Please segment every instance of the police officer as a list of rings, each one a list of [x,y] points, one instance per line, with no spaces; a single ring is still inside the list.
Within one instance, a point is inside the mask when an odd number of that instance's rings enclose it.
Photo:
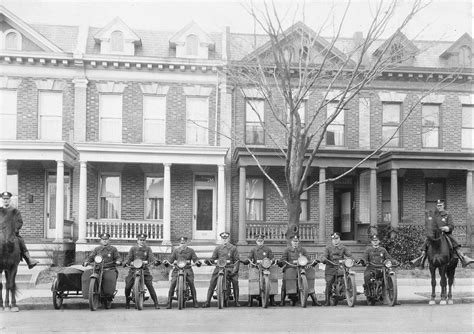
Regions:
[[[235,302],[235,307],[240,307],[239,300],[239,294],[238,273],[240,265],[239,259],[239,255],[236,247],[230,243],[230,233],[226,232],[222,232],[220,236],[222,240],[222,244],[217,246],[214,251],[210,259],[206,260],[206,264],[214,263],[215,260],[230,260],[230,264],[234,264],[233,267],[226,268],[227,272],[227,277],[231,279],[232,284],[234,292]],[[218,273],[219,269],[216,267],[211,277],[209,289],[208,289],[206,302],[203,306],[204,309],[210,307],[210,302],[213,295],[214,290],[217,284],[218,277]]]
[[[136,259],[140,259],[149,263],[147,264],[159,265],[160,261],[156,259],[152,251],[151,247],[147,246],[146,243],[147,235],[143,233],[137,235],[137,245],[130,248],[128,255],[124,263],[124,266],[129,266]],[[159,309],[158,301],[155,290],[153,286],[153,278],[147,265],[144,268],[144,280],[154,304],[155,309]],[[125,286],[126,308],[129,309],[130,307],[130,294],[133,287],[134,281],[134,275],[135,271],[131,268],[130,269],[128,275],[125,279]]]
[[[252,263],[257,263],[258,260],[262,260],[265,258],[267,258],[271,260],[274,258],[272,251],[269,247],[264,245],[264,241],[265,235],[263,234],[260,234],[256,235],[256,247],[253,247],[250,251],[248,256],[248,260],[242,262],[249,265],[250,261],[254,262]],[[270,295],[270,306],[274,306],[274,295]],[[252,303],[250,303],[249,306],[252,306]]]
[[[31,258],[25,243],[24,239],[20,236],[19,232],[23,225],[23,222],[21,214],[19,210],[11,206],[11,199],[12,195],[9,191],[4,191],[1,195],[3,203],[3,207],[0,208],[0,227],[3,231],[8,225],[14,226],[16,236],[19,242],[21,257],[25,259],[29,269],[33,268],[40,262],[36,260]]]
[[[362,260],[367,266],[364,272],[364,291],[367,296],[367,288],[369,284],[372,273],[376,274],[377,268],[373,265],[382,265],[386,259],[392,259],[392,258],[385,248],[380,246],[380,241],[377,235],[370,236],[371,246],[367,247],[364,253]]]
[[[331,236],[331,245],[326,246],[323,257],[322,258],[322,262],[326,264],[325,271],[326,288],[325,291],[325,305],[328,306],[330,305],[330,298],[329,298],[332,285],[336,278],[337,272],[339,267],[338,265],[334,265],[328,262],[329,261],[333,262],[337,264],[339,260],[352,257],[351,253],[341,242],[340,238],[341,236],[339,232],[334,232]]]
[[[451,243],[453,249],[457,255],[461,262],[463,268],[472,263],[474,263],[474,259],[469,258],[468,256],[464,255],[460,249],[461,245],[456,241],[452,235],[452,231],[454,230],[454,224],[451,215],[445,209],[445,201],[442,199],[438,199],[436,204],[436,208],[433,217],[428,219],[434,219],[435,226],[438,226],[441,231],[445,232]],[[422,252],[421,256],[411,261],[414,265],[419,266],[423,269],[426,258],[426,252],[428,244],[426,239],[422,247]]]
[[[84,261],[83,266],[85,267],[94,261],[95,256],[100,255],[103,260],[103,269],[114,270],[116,275],[113,276],[113,278],[109,278],[113,281],[108,282],[110,285],[115,287],[118,274],[116,266],[122,264],[119,253],[116,247],[110,245],[110,233],[103,233],[99,235],[100,239],[100,246],[98,246],[90,253],[88,258]],[[108,296],[106,303],[106,308],[110,308],[111,303],[113,296]]]
[[[176,261],[186,261],[187,263],[185,267],[186,279],[189,285],[193,299],[193,307],[196,308],[198,307],[197,302],[197,295],[194,283],[194,274],[191,266],[190,261],[192,261],[199,267],[201,266],[201,262],[199,261],[195,252],[192,248],[188,247],[188,237],[181,237],[179,240],[179,245],[172,253],[168,260],[163,263],[168,266]],[[169,288],[167,309],[172,309],[172,300],[176,286],[178,277],[178,269],[174,268],[172,272],[172,277]]]
[[[292,263],[297,260],[300,256],[304,256],[309,259],[308,251],[299,244],[300,240],[298,235],[296,235],[290,239],[291,245],[284,249],[281,259],[279,262],[280,266],[283,265],[283,273],[285,273],[288,267],[284,265],[282,261],[285,261],[289,263]],[[286,296],[284,286],[285,288],[285,281],[283,280],[282,284],[281,295],[281,299],[280,306],[285,306],[285,300]],[[316,294],[312,292],[311,296],[312,300],[312,306],[321,306],[321,304],[317,301]],[[293,307],[296,303],[296,301],[293,301]]]

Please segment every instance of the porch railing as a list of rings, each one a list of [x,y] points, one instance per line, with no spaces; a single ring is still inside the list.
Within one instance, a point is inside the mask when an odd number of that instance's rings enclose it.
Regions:
[[[90,240],[99,239],[99,235],[104,232],[111,234],[111,239],[120,240],[135,240],[138,234],[144,233],[148,236],[148,240],[163,240],[163,221],[141,221],[119,220],[88,219],[86,222],[86,239]]]
[[[261,234],[265,235],[266,240],[277,241],[286,241],[286,232],[288,227],[288,223],[278,223],[256,222],[246,222],[246,240],[254,240],[256,235]],[[316,237],[317,229],[316,224],[312,223],[300,223],[299,228],[299,232],[300,240],[305,241],[314,241]]]

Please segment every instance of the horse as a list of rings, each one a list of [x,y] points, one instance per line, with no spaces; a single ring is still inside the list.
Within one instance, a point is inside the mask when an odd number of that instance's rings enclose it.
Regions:
[[[16,295],[17,291],[15,282],[19,263],[21,259],[20,254],[20,245],[15,233],[15,229],[9,224],[5,222],[0,231],[0,278],[5,270],[6,291],[5,300],[5,305],[3,302],[3,285],[0,279],[0,311],[1,310],[9,309],[13,312],[20,311],[16,304]],[[10,301],[10,295],[11,297],[11,304]]]
[[[426,213],[425,218],[425,228],[427,240],[427,257],[429,264],[429,268],[431,276],[431,283],[432,289],[431,298],[429,302],[430,305],[434,305],[436,295],[435,291],[436,283],[436,270],[437,268],[440,276],[441,296],[440,305],[453,304],[452,295],[452,286],[454,282],[455,271],[458,263],[458,258],[454,255],[454,251],[447,236],[439,228],[430,213]],[[449,290],[447,294],[447,284],[449,286]]]

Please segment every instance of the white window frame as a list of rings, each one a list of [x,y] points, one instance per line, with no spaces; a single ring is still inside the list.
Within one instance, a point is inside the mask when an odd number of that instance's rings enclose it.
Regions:
[[[186,38],[186,54],[187,56],[196,57],[199,55],[199,38],[197,35],[193,34],[189,34]]]
[[[249,221],[264,221],[265,219],[265,181],[263,177],[246,176],[246,186],[245,193],[246,201],[245,199],[246,207],[246,220]],[[249,180],[257,180],[261,181],[262,190],[262,197],[250,197],[248,192],[249,188],[248,183],[249,185]],[[251,216],[250,217],[251,203],[253,202],[260,203],[261,207],[261,217]],[[262,218],[260,219],[255,219],[257,218]]]
[[[11,94],[5,100],[11,99],[11,105],[7,104],[7,102],[0,98],[0,139],[16,139],[17,133],[17,105],[18,101],[17,90],[5,89],[0,89],[0,93],[2,96]]]
[[[116,30],[110,33],[110,51],[116,53],[114,52],[122,53],[124,50],[124,34],[121,30]],[[120,46],[119,47],[119,48],[116,47]]]
[[[38,91],[38,138],[42,140],[62,141],[63,109],[63,96],[62,91]],[[51,127],[52,125],[56,126]]]
[[[334,120],[330,123],[326,129],[326,146],[334,146],[341,147],[346,145],[346,130],[345,113],[344,109],[339,112],[339,113]],[[339,103],[337,100],[333,102],[328,102],[326,107],[327,109],[327,113],[326,117],[328,119],[334,114]],[[340,133],[336,130],[342,130],[342,134],[341,138],[334,136],[334,144],[328,144],[328,134],[334,129],[335,134]]]
[[[251,145],[265,145],[265,104],[263,99],[258,99],[250,98],[245,100],[245,143]],[[260,133],[262,137],[261,140],[249,140],[249,134]]]
[[[99,97],[99,142],[111,142],[122,143],[123,114],[123,94],[101,93]],[[112,96],[117,98],[120,102],[119,112],[114,113],[104,109],[104,104],[106,99]],[[110,131],[103,128],[107,125],[103,122],[112,121],[117,119],[116,131]],[[115,135],[111,135],[111,133],[116,133]],[[118,113],[121,115],[118,118]]]
[[[422,104],[422,148],[440,148],[440,117],[441,109],[439,104]],[[436,108],[436,112],[432,113],[430,110],[434,110],[432,109]],[[437,143],[435,145],[429,144],[434,141]],[[430,117],[433,115],[438,117]],[[437,113],[437,115],[433,114]]]
[[[122,177],[120,173],[100,173],[99,175],[98,186],[98,215],[99,219],[121,219],[121,210],[122,188]],[[114,198],[118,198],[118,206],[117,204],[118,217],[116,218],[103,217],[102,208],[101,209],[102,195],[101,197],[102,187],[103,177],[118,177],[119,179],[119,196],[117,197],[112,197]],[[103,196],[106,198],[108,197]]]
[[[470,149],[470,150],[474,149],[474,105],[462,105],[461,126],[461,148],[464,149]],[[465,111],[467,111],[470,110],[470,120],[471,124],[467,124],[467,121],[464,116]]]
[[[164,193],[163,194],[163,197],[153,197],[158,199],[158,203],[162,202],[160,206],[159,204],[159,209],[161,206],[161,209],[158,214],[158,218],[149,218],[147,217],[148,209],[148,201],[149,197],[147,195],[148,190],[147,187],[147,181],[150,177],[151,178],[163,179],[163,192],[164,192],[164,180],[164,176],[160,174],[145,174],[145,181],[144,183],[145,187],[144,192],[145,192],[144,197],[144,202],[145,200],[144,207],[145,208],[144,215],[144,219],[146,220],[161,221],[163,220],[164,200]]]
[[[22,35],[16,30],[12,29],[8,29],[3,33],[2,44],[3,42],[2,49],[9,50],[21,50],[22,48]],[[16,36],[16,45],[15,47],[7,48],[7,36],[10,34],[15,34]]]
[[[166,139],[166,96],[160,95],[151,95],[147,94],[143,96],[143,143],[165,143]],[[154,110],[147,110],[147,106],[151,106]],[[150,131],[146,131],[151,125]],[[150,103],[145,102],[149,99]],[[157,102],[156,104],[153,102]]]
[[[402,104],[400,103],[389,103],[383,102],[382,105],[382,142],[385,142],[393,133],[393,131],[390,131],[390,134],[384,135],[384,129],[391,128],[392,128],[396,129],[399,125],[401,120],[402,110]],[[399,112],[398,117],[398,121],[396,122],[386,122],[384,121],[385,111],[389,111],[384,107],[387,106],[398,106]],[[396,131],[398,134],[393,137],[391,141],[389,141],[385,147],[401,147],[401,128]]]
[[[186,98],[186,143],[190,145],[209,145],[209,136],[208,132],[209,124],[209,97],[195,96],[192,97],[188,96]],[[198,110],[198,117],[195,117],[195,115],[191,115],[194,107],[192,103],[199,101],[204,105],[204,110]]]

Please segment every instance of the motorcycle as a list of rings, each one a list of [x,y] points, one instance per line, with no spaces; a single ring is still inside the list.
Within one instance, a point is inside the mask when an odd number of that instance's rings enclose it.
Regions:
[[[250,265],[249,272],[249,294],[248,298],[249,306],[252,306],[253,302],[253,298],[256,297],[259,299],[259,305],[263,307],[263,308],[267,308],[271,297],[273,301],[273,295],[277,294],[278,288],[278,283],[277,279],[276,274],[271,272],[272,265],[277,261],[266,258],[261,260],[257,260],[255,264],[253,261],[249,260],[242,261],[242,263]],[[272,289],[272,277],[276,282],[276,287],[274,283]]]
[[[280,264],[284,264],[288,267],[284,273],[284,284],[282,285],[281,298],[281,305],[284,306],[286,296],[287,294],[295,306],[297,300],[299,299],[302,308],[306,308],[308,296],[314,293],[314,275],[308,279],[307,273],[310,269],[314,273],[313,267],[320,262],[316,259],[310,263],[306,256],[300,256],[299,258],[291,263],[286,261],[280,260]],[[308,286],[310,282],[312,286]]]
[[[238,260],[232,264],[230,260],[219,259],[211,263],[211,261],[207,260],[204,262],[208,265],[215,265],[218,269],[218,277],[217,284],[215,290],[216,295],[212,297],[217,300],[218,308],[221,309],[228,306],[229,300],[234,300],[234,292],[232,287],[231,280],[228,274],[226,269],[231,268],[241,260]]]
[[[97,310],[99,303],[102,303],[106,309],[110,309],[112,301],[117,292],[116,288],[117,272],[115,268],[104,268],[104,261],[101,255],[96,255],[94,258],[92,273],[90,277],[89,288],[88,292],[89,306],[91,311]]]
[[[376,268],[376,271],[371,273],[371,275],[369,283],[365,290],[365,293],[368,305],[375,305],[376,302],[380,302],[385,303],[390,306],[394,306],[397,301],[397,284],[396,273],[391,269],[399,265],[393,261],[388,259],[381,264],[368,263],[369,265]]]
[[[353,307],[355,305],[357,293],[355,276],[355,272],[351,269],[355,263],[354,259],[350,258],[340,260],[336,263],[326,259],[326,262],[336,266],[338,266],[336,277],[332,285],[331,290],[329,293],[330,302],[331,306],[336,306],[338,302],[345,299],[349,307]]]
[[[190,260],[185,261],[181,260],[179,261],[175,261],[171,263],[167,261],[164,261],[165,266],[173,265],[175,269],[177,269],[178,273],[178,277],[176,287],[176,297],[172,298],[178,301],[178,309],[180,310],[186,307],[186,301],[194,301],[194,298],[192,294],[191,289],[187,280],[187,274],[185,268],[188,265],[193,265]],[[200,266],[200,264],[195,263],[196,266]]]
[[[148,262],[141,259],[136,259],[129,265],[133,271],[134,282],[133,287],[131,291],[131,300],[134,301],[135,309],[142,310],[144,305],[144,301],[149,298],[145,296],[147,291],[145,283],[145,271],[148,266]],[[161,263],[157,261],[153,264],[158,265]]]

